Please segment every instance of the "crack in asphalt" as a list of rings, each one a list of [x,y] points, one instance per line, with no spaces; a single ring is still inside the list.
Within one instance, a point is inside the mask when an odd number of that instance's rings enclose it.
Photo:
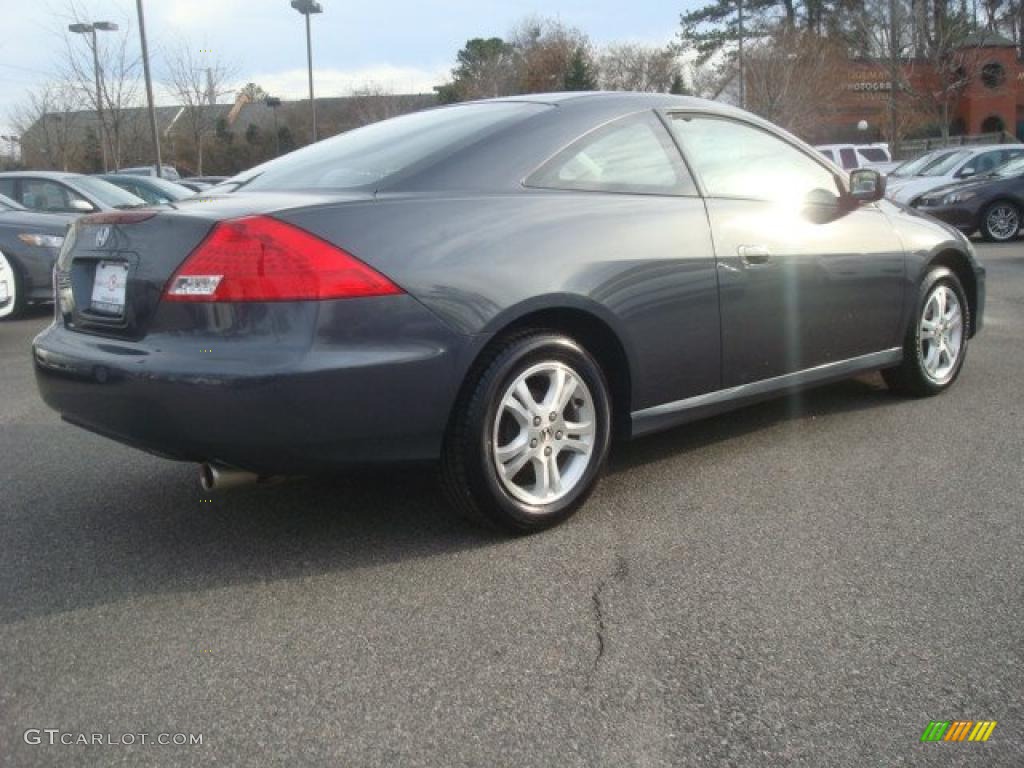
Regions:
[[[605,654],[607,644],[606,637],[605,609],[602,600],[602,594],[610,582],[619,583],[623,581],[628,574],[628,563],[622,555],[617,555],[615,559],[615,567],[609,575],[600,579],[591,596],[593,610],[596,626],[597,650],[590,671],[590,677],[595,674]]]

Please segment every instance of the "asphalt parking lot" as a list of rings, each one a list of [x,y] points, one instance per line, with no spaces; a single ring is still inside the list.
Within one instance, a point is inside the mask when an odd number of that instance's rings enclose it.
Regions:
[[[990,274],[986,330],[970,347],[966,368],[956,388],[935,400],[909,401],[889,395],[877,376],[853,380],[652,437],[617,450],[611,471],[584,512],[554,532],[508,540],[450,518],[428,471],[410,470],[291,483],[212,497],[199,491],[194,467],[165,462],[63,424],[35,394],[28,349],[32,337],[50,321],[46,310],[0,329],[0,764],[14,766],[128,765],[537,766],[854,766],[933,765],[1021,766],[1024,756],[1024,244],[978,247]],[[202,733],[195,746],[28,745],[22,734],[32,728],[91,734]],[[988,743],[919,743],[929,720],[998,720]]]

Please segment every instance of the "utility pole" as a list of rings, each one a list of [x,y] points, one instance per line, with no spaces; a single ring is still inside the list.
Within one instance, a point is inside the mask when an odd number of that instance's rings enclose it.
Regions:
[[[738,12],[738,61],[739,107],[744,109],[745,101],[745,83],[744,60],[744,29],[743,0],[737,0]]]
[[[291,0],[291,6],[305,17],[309,90],[312,126],[312,142],[316,142],[318,137],[316,111],[314,95],[312,57],[311,48],[311,34],[310,15],[317,13],[322,13],[323,9],[320,3],[313,0]]]
[[[141,44],[142,57],[150,123],[155,159],[156,176],[162,178],[163,174],[159,136],[153,93],[144,20],[143,0],[136,0]]]
[[[94,70],[96,93],[96,108],[99,125],[99,136],[101,147],[103,170],[105,174],[108,170],[107,148],[105,138],[106,131],[103,116],[101,79],[98,53],[97,30],[106,31],[116,31],[120,28],[116,23],[100,21],[89,24],[85,23],[76,23],[68,26],[68,30],[75,33],[91,35],[91,46],[94,62]]]

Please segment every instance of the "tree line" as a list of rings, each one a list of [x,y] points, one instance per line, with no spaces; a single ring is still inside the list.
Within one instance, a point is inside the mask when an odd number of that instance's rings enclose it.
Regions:
[[[582,30],[555,19],[531,16],[516,24],[505,37],[472,38],[458,51],[448,81],[434,88],[439,103],[535,92],[596,89],[688,93],[710,98],[727,97],[801,135],[814,130],[836,107],[848,87],[850,61],[871,65],[889,79],[885,97],[885,135],[893,142],[915,130],[949,134],[953,106],[976,72],[963,46],[988,34],[1004,34],[1020,48],[1024,37],[1024,0],[909,0],[742,0],[742,23],[739,0],[713,0],[680,16],[677,36],[659,46],[624,42],[597,47]],[[22,154],[37,166],[89,172],[151,162],[152,149],[142,105],[141,66],[134,30],[125,22],[119,32],[98,35],[94,53],[90,36],[64,34],[57,68],[51,80],[29,91],[9,116],[22,137]],[[237,72],[213,54],[180,40],[159,50],[162,89],[176,104],[175,128],[167,133],[164,159],[195,173],[233,173],[308,142],[309,126],[305,109],[283,109],[274,113],[276,126],[229,122],[222,101],[243,96],[250,104],[264,101],[268,95],[255,83],[237,89]],[[371,84],[355,93],[345,116],[320,125],[322,137],[421,106]],[[98,97],[93,71],[93,53],[101,64]],[[931,78],[914,77],[914,66],[929,68]],[[70,15],[76,19],[77,6],[70,2]]]

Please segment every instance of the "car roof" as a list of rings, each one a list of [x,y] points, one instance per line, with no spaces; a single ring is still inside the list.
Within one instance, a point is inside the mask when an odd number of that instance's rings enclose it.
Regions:
[[[84,175],[76,173],[55,171],[35,170],[23,170],[17,171],[0,172],[0,177],[25,177],[46,178],[58,180],[61,179],[71,179],[80,177]]]

